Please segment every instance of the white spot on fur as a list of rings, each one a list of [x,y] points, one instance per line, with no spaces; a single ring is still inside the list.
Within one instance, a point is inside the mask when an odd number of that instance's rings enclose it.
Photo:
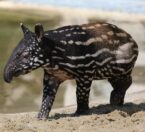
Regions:
[[[53,33],[57,33],[59,32],[55,30],[54,32],[53,30]]]
[[[40,60],[36,57],[34,60],[34,62],[38,62]]]
[[[71,40],[67,42],[70,44],[74,44],[72,43],[75,41]]]
[[[34,64],[35,66],[39,66],[41,64],[35,63]]]
[[[64,31],[64,30],[60,30],[59,33],[65,32]]]
[[[94,29],[96,27],[94,26],[91,26],[87,27],[87,29]]]
[[[115,34],[114,33],[113,31],[109,31],[107,34],[111,36]]]
[[[65,29],[65,31],[68,31],[70,29]]]
[[[55,70],[59,69],[59,66],[57,65],[56,64],[54,68]]]
[[[106,35],[101,35],[102,38],[107,40],[108,38],[108,36]]]
[[[84,30],[88,29],[86,27],[82,27],[83,31]]]
[[[96,37],[97,42],[102,42],[103,41],[102,38],[98,37]]]
[[[66,34],[66,37],[70,37],[72,35],[70,34]]]
[[[37,61],[42,64],[45,62],[41,60]]]
[[[76,41],[75,44],[77,45],[81,45],[83,43],[80,41]]]
[[[97,24],[94,26],[98,27],[101,27],[101,24]]]
[[[67,42],[63,40],[59,41],[64,44],[67,44]]]
[[[46,59],[46,62],[49,62],[49,59]]]
[[[70,30],[74,30],[73,26],[71,29],[70,27]]]
[[[125,33],[117,33],[115,34],[119,37],[127,37],[127,34]]]
[[[43,55],[41,54],[38,56],[43,57]]]

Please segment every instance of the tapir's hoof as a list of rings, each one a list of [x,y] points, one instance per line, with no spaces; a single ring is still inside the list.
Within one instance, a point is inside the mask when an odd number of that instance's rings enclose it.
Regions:
[[[74,116],[84,115],[88,115],[90,113],[89,109],[80,109],[76,110],[76,112],[74,114]]]
[[[42,120],[46,121],[47,120],[49,116],[48,113],[40,113],[39,111],[37,118],[38,120]]]

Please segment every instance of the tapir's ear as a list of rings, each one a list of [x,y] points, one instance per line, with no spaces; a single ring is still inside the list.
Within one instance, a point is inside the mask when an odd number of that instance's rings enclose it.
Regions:
[[[44,32],[43,27],[41,24],[36,24],[35,27],[35,33],[37,37],[38,41],[40,41],[43,36]]]
[[[25,36],[25,34],[30,30],[25,26],[22,24],[24,23],[20,23],[21,28]]]

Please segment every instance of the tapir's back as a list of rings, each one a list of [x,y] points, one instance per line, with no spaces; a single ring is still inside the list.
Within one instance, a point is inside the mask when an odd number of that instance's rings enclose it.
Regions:
[[[128,33],[114,25],[106,23],[95,23],[91,24],[75,25],[70,26],[66,26],[53,30],[51,30],[45,33],[46,36],[47,34],[50,38],[51,36],[53,40],[60,42],[64,44],[84,45],[86,46],[92,44],[97,43],[97,44],[101,43],[109,48],[117,47],[116,48],[120,45],[127,43],[125,42],[129,42],[133,41],[131,36]],[[73,41],[70,41],[71,40]]]
[[[72,46],[70,45],[81,47],[86,47],[93,46],[97,47],[98,50],[103,48],[107,48],[111,50],[116,50],[121,46],[127,43],[134,43],[134,47],[138,48],[135,42],[129,34],[123,30],[114,25],[106,23],[93,23],[91,24],[75,25],[62,27],[54,30],[51,30],[45,33],[45,35],[54,40],[55,42],[60,43],[67,46]]]

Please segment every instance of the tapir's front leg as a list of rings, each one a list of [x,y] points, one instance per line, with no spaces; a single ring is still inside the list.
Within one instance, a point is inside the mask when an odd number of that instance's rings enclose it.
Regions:
[[[49,75],[45,70],[44,72],[44,76],[43,83],[44,87],[43,92],[43,96],[41,108],[38,115],[38,119],[47,119],[49,115],[49,113],[53,104],[55,97],[58,87],[61,82],[57,79],[51,75]]]

